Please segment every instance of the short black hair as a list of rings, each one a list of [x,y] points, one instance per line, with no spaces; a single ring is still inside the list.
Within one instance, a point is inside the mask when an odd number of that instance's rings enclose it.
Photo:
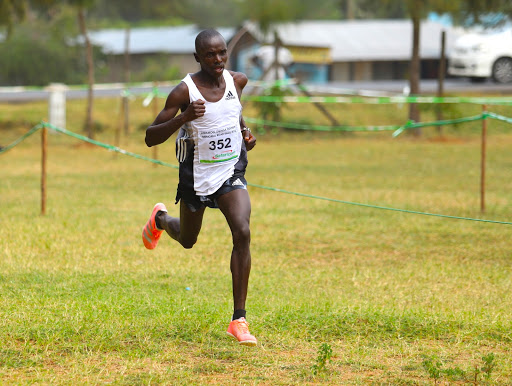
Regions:
[[[196,36],[195,43],[195,47],[196,53],[200,53],[199,52],[206,42],[215,37],[220,36],[223,40],[224,38],[223,37],[217,30],[213,29],[207,29],[202,31]]]

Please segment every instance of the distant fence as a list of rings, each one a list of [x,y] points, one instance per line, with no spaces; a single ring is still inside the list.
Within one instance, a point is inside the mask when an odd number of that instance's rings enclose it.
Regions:
[[[289,122],[279,122],[247,117],[243,117],[247,122],[266,126],[300,130],[335,132],[368,132],[391,131],[394,138],[405,131],[419,128],[441,126],[478,121],[482,121],[481,140],[480,203],[481,213],[485,212],[485,184],[487,123],[489,119],[496,120],[512,124],[512,118],[487,111],[487,105],[499,105],[512,106],[512,97],[445,97],[384,95],[380,92],[366,91],[357,96],[357,90],[348,90],[338,89],[337,92],[345,92],[350,96],[313,96],[309,95],[299,96],[246,95],[241,100],[269,103],[281,102],[286,103],[343,104],[367,104],[378,105],[415,103],[432,104],[458,104],[462,103],[482,105],[482,113],[474,116],[440,120],[428,122],[417,122],[409,121],[401,125],[363,126],[335,125],[326,126],[318,125],[308,125]],[[69,88],[63,85],[53,85],[45,89],[49,92],[49,116],[52,120],[48,123],[44,122],[34,127],[23,136],[4,148],[0,149],[0,155],[18,144],[25,138],[42,129],[42,156],[43,160],[41,188],[42,192],[42,213],[45,214],[46,190],[46,160],[47,146],[46,129],[48,128],[103,147],[113,151],[149,161],[155,165],[174,166],[157,160],[157,148],[153,147],[153,158],[147,158],[118,148],[121,126],[126,126],[128,122],[123,122],[117,127],[115,145],[107,145],[72,132],[65,129],[65,94]],[[168,96],[154,83],[130,84],[151,88],[146,92],[142,104],[146,107],[152,104],[154,116],[158,114],[156,99]],[[102,86],[102,88],[118,88],[120,97],[124,99],[135,96],[131,93],[128,84],[111,84]],[[266,88],[277,85],[293,85],[293,80],[273,82],[252,82],[254,87]],[[177,84],[177,82],[169,82],[169,85]],[[5,88],[0,88],[0,92],[5,92]],[[76,86],[76,90],[85,86]],[[12,91],[20,91],[19,87]],[[128,117],[127,113],[121,116]]]
[[[46,196],[47,192],[46,188],[47,160],[47,133],[48,129],[55,131],[104,148],[108,150],[150,162],[157,165],[165,166],[177,169],[178,166],[121,149],[121,148],[100,142],[62,128],[57,127],[46,122],[41,122],[11,144],[5,147],[0,149],[0,155],[15,147],[25,139],[42,129],[42,135],[41,146],[42,150],[41,165],[41,212],[44,216],[46,212]],[[267,190],[277,192],[321,200],[376,209],[421,215],[432,216],[442,218],[480,222],[507,225],[512,225],[512,222],[500,221],[476,218],[471,218],[432,213],[380,206],[347,201],[319,196],[300,193],[282,189],[249,183],[250,186]],[[487,117],[482,120],[486,122]]]

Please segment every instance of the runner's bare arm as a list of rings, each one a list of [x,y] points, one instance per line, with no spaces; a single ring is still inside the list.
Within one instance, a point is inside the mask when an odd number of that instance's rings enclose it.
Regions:
[[[182,82],[171,91],[167,98],[164,108],[158,115],[155,120],[146,130],[145,142],[148,147],[154,146],[164,142],[185,123],[193,120],[204,115],[205,111],[204,101],[198,100],[191,103],[189,101],[188,87]],[[178,114],[180,108],[182,112]]]
[[[242,132],[243,137],[246,144],[246,148],[248,151],[254,148],[256,144],[256,139],[253,135],[249,130],[243,130],[249,126],[247,126],[242,115],[240,115],[240,125]],[[248,82],[247,76],[243,73],[230,71],[230,73],[233,77],[235,85],[238,95],[239,99],[241,99],[242,93],[244,88]]]

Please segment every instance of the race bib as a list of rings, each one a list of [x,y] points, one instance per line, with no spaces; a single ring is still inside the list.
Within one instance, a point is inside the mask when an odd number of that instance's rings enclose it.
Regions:
[[[238,125],[230,127],[206,130],[200,130],[198,133],[198,140],[199,162],[202,163],[215,163],[228,161],[239,157],[239,153],[241,146],[241,133]]]

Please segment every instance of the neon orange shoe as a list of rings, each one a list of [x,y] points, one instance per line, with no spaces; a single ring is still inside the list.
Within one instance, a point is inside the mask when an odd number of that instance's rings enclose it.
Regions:
[[[239,341],[239,344],[250,346],[256,346],[257,342],[256,338],[250,334],[248,327],[248,323],[244,317],[231,321],[227,330],[227,334],[233,337]]]
[[[160,237],[163,231],[156,227],[155,218],[156,214],[160,211],[167,212],[166,206],[162,203],[157,203],[154,207],[150,217],[146,224],[143,228],[142,235],[142,239],[144,244],[147,249],[154,249],[157,245]]]

